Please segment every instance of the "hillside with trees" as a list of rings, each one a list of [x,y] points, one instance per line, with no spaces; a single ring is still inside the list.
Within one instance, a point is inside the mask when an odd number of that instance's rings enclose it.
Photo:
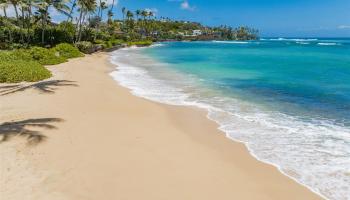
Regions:
[[[167,41],[226,40],[254,40],[258,38],[258,31],[247,27],[232,28],[227,26],[213,27],[204,26],[199,23],[184,21],[175,21],[168,18],[158,17],[151,11],[146,9],[131,11],[126,8],[119,9],[123,19],[115,19],[115,0],[109,5],[102,0],[0,0],[0,9],[2,13],[0,17],[0,83],[4,82],[11,83],[25,81],[38,81],[51,77],[51,72],[43,66],[59,64],[71,58],[85,56],[81,53],[92,53],[103,49],[112,50],[127,46],[148,46],[155,42]],[[14,11],[11,16],[7,12],[9,7]],[[54,22],[58,17],[62,22]]]
[[[115,15],[114,11],[115,3],[107,6],[107,2],[100,0],[71,0],[69,3],[64,0],[0,0],[0,7],[2,11],[2,15],[0,18],[0,48],[5,49],[24,48],[35,45],[45,47],[54,46],[60,43],[69,43],[74,44],[84,41],[97,44],[102,43],[106,46],[110,46],[115,43],[145,41],[190,40],[253,40],[258,38],[258,31],[247,27],[242,27],[234,28],[225,26],[215,27],[204,26],[198,23],[183,21],[173,21],[168,18],[156,17],[154,12],[146,9],[142,10],[131,11],[124,7],[120,11],[123,17],[122,19],[115,19]],[[59,23],[56,23],[51,15],[53,11],[60,14],[60,19],[66,19]],[[9,16],[7,10],[10,6],[14,11],[14,16]],[[107,13],[107,17],[103,18],[104,17]]]

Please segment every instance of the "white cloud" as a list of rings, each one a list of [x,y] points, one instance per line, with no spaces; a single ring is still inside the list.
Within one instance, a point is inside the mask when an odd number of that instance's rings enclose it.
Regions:
[[[341,29],[350,29],[350,25],[340,25],[336,28]]]
[[[188,0],[167,0],[170,2],[180,2],[180,9],[184,10],[193,11],[197,8],[196,7],[191,5]]]
[[[107,5],[111,6],[113,4],[113,0],[106,0]],[[118,0],[114,0],[114,6],[115,8],[118,4]]]
[[[148,12],[151,12],[156,16],[158,12],[158,9],[156,8],[145,8],[144,10]]]

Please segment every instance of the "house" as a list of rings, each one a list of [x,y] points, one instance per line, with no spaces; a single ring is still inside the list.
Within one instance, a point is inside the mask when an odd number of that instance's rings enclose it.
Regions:
[[[192,34],[193,36],[197,36],[202,35],[202,31],[200,30],[193,30]]]

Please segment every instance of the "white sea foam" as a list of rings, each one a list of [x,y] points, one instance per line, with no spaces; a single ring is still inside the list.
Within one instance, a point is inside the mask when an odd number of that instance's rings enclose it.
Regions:
[[[311,44],[308,42],[297,42],[295,43],[304,45]]]
[[[335,43],[331,42],[330,43],[324,42],[320,43],[316,43],[319,45],[324,46],[330,46],[341,45],[339,43]]]
[[[118,69],[110,75],[123,86],[131,89],[133,94],[150,100],[173,105],[187,105],[200,107],[208,110],[208,117],[220,124],[220,129],[231,139],[245,143],[250,151],[257,159],[275,166],[282,172],[325,198],[337,200],[350,200],[350,129],[325,121],[315,120],[311,122],[306,122],[300,119],[280,113],[270,111],[264,108],[230,97],[219,92],[200,85],[200,81],[196,77],[190,76],[173,71],[163,63],[156,62],[135,49],[125,49],[111,53],[111,62],[118,65]]]
[[[217,40],[211,42],[217,43],[232,44],[247,44],[250,42],[244,41],[215,41]]]
[[[151,47],[158,47],[165,46],[165,44],[163,43],[154,43],[156,44],[152,44]]]
[[[318,39],[310,38],[278,38],[264,39],[264,38],[260,40],[278,41],[288,41],[301,42],[305,42],[318,41]]]

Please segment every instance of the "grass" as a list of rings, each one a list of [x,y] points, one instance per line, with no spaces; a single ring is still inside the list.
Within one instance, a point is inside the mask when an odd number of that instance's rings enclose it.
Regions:
[[[25,81],[29,82],[33,82],[43,80],[51,77],[51,72],[44,67],[44,65],[53,65],[61,63],[66,62],[68,58],[72,58],[84,56],[77,48],[69,44],[60,44],[53,48],[49,49],[44,48],[40,47],[33,47],[29,49],[21,49],[9,51],[0,51],[0,83],[15,83]]]
[[[91,53],[103,48],[101,45],[106,48],[110,48],[114,46],[123,44],[125,42],[121,40],[116,40],[102,41],[96,41],[95,44],[86,41],[76,43],[75,46],[66,43],[60,44],[50,49],[39,47],[33,47],[29,49],[20,49],[9,51],[0,51],[0,83],[15,83],[24,81],[33,82],[42,80],[51,77],[50,71],[45,68],[44,65],[53,65],[65,62],[70,58],[85,56],[80,52]],[[145,41],[128,42],[127,46],[150,46],[154,42],[147,40],[143,40]]]
[[[43,66],[37,62],[33,61],[30,61],[19,60],[15,61],[1,61],[0,64],[0,82],[3,83],[15,83],[24,81],[31,82],[39,81],[51,77],[51,72],[48,70]]]

